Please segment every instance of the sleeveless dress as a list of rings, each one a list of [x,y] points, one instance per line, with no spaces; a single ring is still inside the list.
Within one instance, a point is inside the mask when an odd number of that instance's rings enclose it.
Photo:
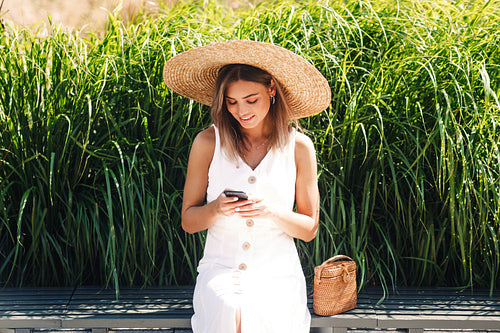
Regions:
[[[220,218],[207,231],[204,253],[199,265],[193,300],[194,314],[191,320],[193,333],[236,333],[235,313],[237,308],[241,308],[241,325],[242,333],[308,333],[310,329],[310,315],[307,305],[306,282],[293,238],[283,232],[271,219],[260,218],[244,219],[236,215]],[[224,189],[241,190],[258,196],[287,209],[292,210],[294,205],[296,172],[295,161],[295,129],[290,134],[289,144],[282,150],[271,149],[257,167],[253,170],[240,158],[236,162],[229,160],[221,147],[218,129],[214,125],[216,136],[215,150],[209,170],[209,179],[207,191],[207,202],[214,201]]]

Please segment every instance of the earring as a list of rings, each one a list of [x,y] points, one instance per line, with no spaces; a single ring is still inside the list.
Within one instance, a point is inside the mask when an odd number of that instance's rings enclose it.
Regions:
[[[274,104],[275,102],[275,96],[271,96],[271,103]]]

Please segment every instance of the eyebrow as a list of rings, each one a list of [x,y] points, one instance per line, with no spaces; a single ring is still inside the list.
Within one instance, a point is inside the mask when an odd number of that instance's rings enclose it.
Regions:
[[[248,95],[244,97],[242,98],[245,99],[258,95],[258,93],[253,93]],[[230,99],[234,99],[232,100],[236,99],[229,96],[226,95],[225,97]]]

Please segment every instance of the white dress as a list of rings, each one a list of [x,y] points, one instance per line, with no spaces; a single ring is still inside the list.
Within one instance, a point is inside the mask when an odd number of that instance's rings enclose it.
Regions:
[[[193,298],[194,314],[191,321],[194,333],[236,333],[235,312],[237,308],[241,309],[242,333],[308,333],[310,329],[310,315],[307,305],[306,283],[293,238],[283,232],[272,220],[262,218],[244,219],[236,215],[229,217],[222,217],[208,229],[204,253],[198,267],[198,274]],[[214,125],[216,136],[215,150],[209,170],[209,182],[207,192],[207,202],[214,201],[224,189],[240,190],[254,194],[292,211],[294,203],[296,171],[294,154],[295,142],[295,131],[291,132],[290,143],[282,150],[271,149],[258,166],[253,171],[241,158],[236,162],[229,160],[221,148],[218,129]]]

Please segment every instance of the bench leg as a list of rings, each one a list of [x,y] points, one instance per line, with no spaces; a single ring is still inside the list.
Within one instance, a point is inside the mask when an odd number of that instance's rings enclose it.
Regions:
[[[325,327],[311,327],[310,329],[310,333],[333,333],[333,328]]]
[[[331,327],[313,327],[310,329],[310,333],[345,333],[347,332],[347,328]]]
[[[422,333],[424,332],[423,328],[409,328],[408,331],[408,333]]]
[[[13,332],[18,333],[31,333],[32,330],[28,328],[17,328],[13,330],[15,331]]]
[[[92,333],[107,333],[108,331],[108,329],[106,328],[92,328]]]

